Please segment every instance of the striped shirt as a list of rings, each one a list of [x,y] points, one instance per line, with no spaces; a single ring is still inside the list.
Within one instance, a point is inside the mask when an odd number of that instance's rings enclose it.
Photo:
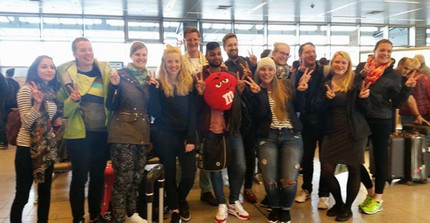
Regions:
[[[22,124],[17,137],[17,146],[30,147],[30,132],[31,128],[36,120],[40,117],[41,113],[32,107],[32,93],[27,83],[20,88],[17,95],[17,99],[18,107]],[[54,101],[47,101],[47,108],[50,119],[52,119],[55,114],[57,110],[57,106]]]
[[[288,113],[286,113],[286,119],[283,121],[279,121],[276,116],[274,112],[274,103],[275,103],[271,95],[271,92],[268,92],[268,95],[270,107],[272,115],[272,121],[270,127],[270,128],[275,129],[279,129],[286,128],[291,129],[293,128],[290,122],[288,115]]]

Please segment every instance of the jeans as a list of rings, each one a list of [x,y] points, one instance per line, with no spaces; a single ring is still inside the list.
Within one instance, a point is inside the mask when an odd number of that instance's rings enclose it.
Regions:
[[[18,146],[16,152],[15,162],[16,180],[16,189],[15,198],[13,202],[11,210],[10,219],[11,223],[17,223],[22,222],[22,212],[25,205],[27,204],[31,187],[33,183],[33,172],[31,156],[29,147],[24,147]],[[44,223],[48,222],[48,218],[50,206],[51,188],[53,165],[51,165],[45,172],[45,183],[39,183],[37,187],[38,195],[37,222]]]
[[[100,207],[103,189],[104,172],[109,155],[109,148],[107,144],[107,132],[96,132],[86,131],[86,138],[80,139],[70,139],[66,140],[67,148],[72,165],[72,178],[70,188],[70,200],[73,218],[74,223],[83,220],[84,213],[85,191],[85,185],[88,179],[88,172],[90,176],[88,195],[88,207],[91,219],[96,218],[100,213]]]
[[[259,140],[259,152],[260,158],[259,163],[263,178],[265,188],[269,201],[269,206],[272,208],[281,208],[284,210],[289,210],[292,206],[293,201],[296,194],[298,171],[303,152],[301,136],[299,133],[295,133],[288,129],[283,129],[279,130],[275,129],[270,129],[268,136]]]

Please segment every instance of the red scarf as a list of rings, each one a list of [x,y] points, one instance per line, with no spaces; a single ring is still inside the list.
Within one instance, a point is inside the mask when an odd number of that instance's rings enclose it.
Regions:
[[[370,82],[372,84],[373,84],[381,77],[385,70],[387,68],[391,65],[391,61],[383,65],[377,66],[374,58],[373,57],[369,57],[366,63],[365,67],[367,66],[369,70],[368,74],[365,78],[365,80],[364,80],[366,84]]]

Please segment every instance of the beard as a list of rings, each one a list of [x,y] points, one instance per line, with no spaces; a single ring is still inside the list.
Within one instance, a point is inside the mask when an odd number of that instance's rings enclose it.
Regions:
[[[209,66],[212,67],[220,67],[222,63],[223,62],[216,61],[218,62],[208,62]]]
[[[238,58],[238,51],[231,51],[233,52],[227,53],[227,54],[230,59],[234,60]]]

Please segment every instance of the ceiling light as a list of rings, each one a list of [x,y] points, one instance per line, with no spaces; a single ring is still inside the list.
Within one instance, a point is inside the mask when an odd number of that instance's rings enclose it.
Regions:
[[[364,19],[367,17],[355,16],[333,16],[333,18],[343,18],[358,19]]]
[[[267,1],[264,2],[258,5],[252,9],[248,11],[248,14],[250,14],[254,12],[262,7],[268,3]]]
[[[420,2],[413,1],[409,1],[393,0],[384,0],[384,2],[389,3],[395,3],[410,4],[420,4]]]
[[[390,16],[391,17],[392,17],[405,14],[417,11],[422,9],[423,8],[419,8],[411,10],[398,13],[395,14]]]
[[[392,19],[395,20],[408,21],[424,21],[424,19]]]
[[[170,12],[177,0],[169,0],[169,1],[165,10],[165,12]]]
[[[331,10],[327,12],[318,14],[317,16],[325,16],[323,15],[327,14],[343,9],[353,5],[357,3],[359,1],[355,1],[344,5]]]

